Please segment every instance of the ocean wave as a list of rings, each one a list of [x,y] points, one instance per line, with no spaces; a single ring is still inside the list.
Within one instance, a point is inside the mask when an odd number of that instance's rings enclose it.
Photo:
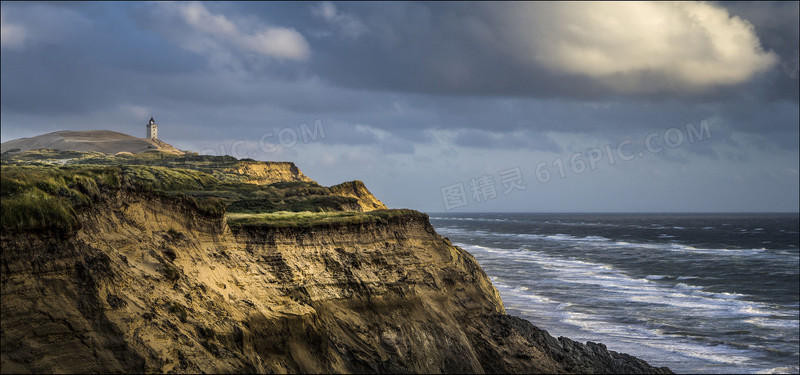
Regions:
[[[588,236],[580,237],[561,233],[551,234],[505,233],[489,232],[481,230],[468,230],[457,228],[446,227],[436,228],[443,234],[476,235],[481,237],[492,238],[509,238],[513,239],[537,241],[542,240],[603,247],[632,248],[685,252],[700,254],[711,255],[746,256],[763,255],[767,248],[738,249],[718,248],[700,248],[685,244],[674,242],[664,243],[654,242],[650,243],[646,242],[633,242],[613,240],[602,236]],[[782,255],[782,252],[772,252],[771,255]]]
[[[485,218],[463,217],[444,217],[436,216],[434,217],[430,217],[431,220],[445,220],[479,222],[511,222],[522,223],[526,221],[523,221],[505,218]]]
[[[576,237],[571,235],[565,234],[557,234],[553,235],[549,235],[545,236],[533,235],[541,238],[558,241],[567,241],[596,242],[600,242],[611,241],[610,239],[600,236],[596,236]]]
[[[698,279],[701,277],[693,276],[682,276],[662,275],[647,275],[644,279],[651,280],[664,280],[673,281],[678,280],[676,281],[689,280]]]
[[[694,277],[688,276],[673,277],[666,275],[649,275],[643,278],[635,278],[609,265],[574,259],[561,258],[530,250],[520,249],[501,249],[475,245],[458,244],[468,251],[501,255],[515,262],[533,263],[543,270],[554,271],[549,277],[562,284],[580,286],[587,289],[584,293],[612,304],[621,301],[639,302],[653,306],[657,305],[672,309],[670,313],[677,316],[686,315],[686,308],[695,309],[706,317],[724,319],[735,316],[748,317],[758,317],[771,316],[775,309],[766,304],[746,300],[748,296],[743,294],[705,291],[703,287],[686,283]],[[602,292],[591,291],[596,288],[600,288]],[[515,293],[523,292],[510,290]]]
[[[582,285],[602,288],[607,300],[623,299],[654,304],[667,305],[678,308],[694,307],[718,313],[721,317],[735,315],[765,316],[771,314],[771,308],[765,304],[743,300],[748,296],[738,293],[712,292],[704,291],[703,287],[682,282],[653,282],[666,280],[687,281],[695,277],[688,276],[649,275],[643,278],[634,278],[607,264],[555,257],[537,251],[521,249],[501,249],[475,245],[458,244],[466,250],[502,255],[514,260],[537,264],[541,269],[557,271],[551,278],[563,283]],[[675,313],[684,314],[683,310]]]
[[[633,326],[629,324],[621,324],[608,321],[602,317],[576,312],[568,312],[564,323],[573,325],[584,331],[599,333],[606,337],[610,337],[622,340],[633,340],[642,345],[686,356],[723,364],[740,365],[749,361],[752,355],[751,351],[724,345],[715,345],[693,342],[686,338],[670,339],[665,339],[665,335],[661,334],[659,330],[646,328],[645,326]]]
[[[772,319],[761,317],[755,317],[744,320],[744,322],[764,328],[769,328],[783,330],[797,330],[798,327],[800,327],[800,321],[796,320]]]
[[[786,366],[784,367],[776,367],[756,372],[756,374],[790,374],[797,373],[800,371],[800,367],[794,366],[796,367]]]
[[[754,366],[752,359],[762,355],[762,349],[749,343],[738,345],[736,339],[720,339],[716,335],[721,332],[761,332],[767,341],[786,337],[797,340],[791,336],[797,327],[797,316],[783,316],[784,306],[752,301],[750,295],[708,291],[690,281],[701,277],[690,275],[651,274],[644,277],[635,277],[608,264],[559,256],[525,248],[507,248],[456,243],[475,255],[482,264],[490,264],[498,270],[501,277],[491,278],[500,292],[507,309],[520,314],[552,332],[567,332],[574,338],[605,342],[611,348],[624,348],[628,345],[638,345],[638,352],[643,353],[642,348],[650,348],[658,359],[679,363],[688,359],[712,362],[729,369]],[[504,266],[521,264],[520,268]],[[524,273],[514,272],[524,268]],[[616,242],[609,240],[596,243]]]
[[[567,222],[559,220],[547,220],[541,223],[551,225],[557,225],[575,227],[582,227],[586,226],[601,227],[611,227],[615,228],[620,227],[623,225],[609,223],[587,222],[582,221],[576,222]]]
[[[701,290],[703,288],[699,286],[689,285],[682,283],[678,283],[672,288],[679,289],[697,290]]]

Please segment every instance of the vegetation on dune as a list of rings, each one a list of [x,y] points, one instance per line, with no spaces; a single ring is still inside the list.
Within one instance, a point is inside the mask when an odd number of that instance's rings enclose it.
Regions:
[[[227,212],[233,225],[265,224],[302,226],[323,223],[365,222],[386,219],[389,214],[378,211],[362,215],[354,211],[359,210],[358,199],[340,195],[312,181],[287,181],[264,185],[249,183],[237,170],[242,162],[232,157],[201,156],[196,154],[176,155],[153,152],[138,154],[121,154],[114,156],[93,152],[36,150],[10,155],[2,154],[2,179],[0,183],[0,196],[2,200],[2,226],[3,230],[75,229],[77,212],[94,204],[103,193],[118,190],[145,192],[160,196],[178,199],[203,213],[217,216]]]
[[[218,179],[208,174],[194,170],[162,167],[156,166],[149,166],[132,165],[121,167],[123,174],[140,187],[149,190],[174,191],[193,190],[201,190],[207,187],[217,186],[219,183]]]
[[[90,204],[99,197],[102,188],[120,188],[120,168],[81,168],[46,166],[21,166],[9,167],[3,166],[0,176],[0,204],[2,208],[0,221],[3,229],[30,229],[43,228],[70,229],[76,224],[75,210]]]
[[[245,182],[252,182],[253,177],[240,171],[243,166],[252,165],[262,165],[287,164],[287,162],[263,162],[250,159],[237,159],[231,156],[222,156],[200,155],[196,153],[189,153],[182,155],[178,155],[157,151],[152,151],[134,154],[130,153],[120,153],[116,155],[112,155],[94,152],[63,151],[44,149],[39,149],[19,153],[5,152],[0,157],[3,164],[50,165],[48,164],[72,165],[135,166],[166,167],[172,169],[187,169],[202,172],[210,175],[222,182],[240,183]]]
[[[0,157],[3,160],[13,160],[19,162],[34,163],[39,162],[43,164],[63,164],[70,160],[104,157],[105,154],[97,152],[63,151],[48,149],[38,149],[19,153],[9,152],[3,153]]]
[[[288,212],[284,211],[268,213],[230,213],[226,215],[228,225],[232,227],[258,226],[275,227],[304,227],[326,225],[356,224],[381,222],[385,223],[392,218],[414,216],[424,217],[426,215],[416,211],[404,209],[391,209],[366,212],[343,211],[335,212]]]

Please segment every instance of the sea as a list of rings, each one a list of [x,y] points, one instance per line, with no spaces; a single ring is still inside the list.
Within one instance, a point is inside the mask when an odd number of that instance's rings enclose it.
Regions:
[[[800,305],[798,214],[561,214],[539,213],[429,213],[431,222],[439,233],[474,256],[500,292],[508,314],[526,319],[556,337],[565,336],[580,342],[590,341],[604,343],[611,350],[637,356],[656,366],[667,366],[679,373],[798,373],[800,369],[799,315]]]

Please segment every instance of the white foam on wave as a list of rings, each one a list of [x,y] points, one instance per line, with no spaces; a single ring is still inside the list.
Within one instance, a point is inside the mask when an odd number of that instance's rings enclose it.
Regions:
[[[620,225],[611,223],[591,222],[582,222],[584,221],[576,222],[567,222],[559,220],[547,220],[542,223],[545,224],[553,225],[570,226],[577,226],[582,227],[586,226],[605,227],[620,227]]]
[[[789,330],[796,331],[800,326],[800,321],[796,320],[774,319],[770,319],[762,317],[756,317],[743,320],[746,322],[757,326],[782,330]]]
[[[689,285],[682,283],[678,283],[673,287],[676,289],[681,289],[696,290],[700,290],[703,288],[699,286]]]
[[[667,339],[656,330],[650,329],[643,326],[635,326],[628,324],[617,324],[596,316],[578,312],[567,312],[565,322],[575,326],[587,332],[599,333],[606,337],[611,337],[624,342],[634,342],[649,347],[684,356],[692,357],[708,361],[727,364],[740,365],[750,360],[751,353],[747,350],[739,349],[723,345],[706,345],[682,339]]]
[[[567,241],[590,242],[600,242],[611,241],[610,239],[600,236],[596,236],[576,237],[571,235],[558,233],[560,234],[548,235],[544,236],[536,235],[532,235],[538,238],[542,238],[550,240],[561,241]]]
[[[525,221],[514,220],[507,218],[487,218],[465,217],[441,217],[437,216],[435,217],[430,217],[431,220],[443,220],[466,221],[490,222],[514,222],[521,223]]]
[[[524,249],[505,249],[465,244],[457,244],[468,251],[496,258],[501,257],[510,261],[535,264],[547,273],[539,276],[553,279],[561,287],[564,300],[559,300],[559,293],[548,292],[549,297],[544,297],[527,288],[516,286],[509,280],[501,278],[492,279],[504,299],[514,303],[506,304],[538,316],[542,314],[593,335],[601,335],[621,342],[636,343],[667,352],[725,364],[742,364],[752,358],[752,351],[731,346],[698,342],[686,334],[664,334],[657,328],[648,328],[648,324],[678,319],[692,313],[698,314],[698,319],[712,324],[733,319],[744,321],[748,319],[760,319],[751,322],[770,322],[776,308],[764,303],[748,301],[746,295],[734,293],[722,293],[705,291],[702,287],[672,280],[689,281],[694,276],[649,275],[643,278],[635,278],[606,264],[557,257],[537,251]],[[628,303],[640,303],[630,311],[637,311],[641,323],[621,322],[618,308]],[[580,295],[586,296],[585,302],[572,297]],[[526,305],[526,299],[535,306]],[[591,315],[581,311],[592,311]]]
[[[776,368],[772,368],[756,372],[756,374],[795,374],[799,372],[800,368],[800,367],[774,367]]]
[[[578,237],[567,234],[560,233],[551,235],[533,234],[520,234],[494,233],[482,231],[474,231],[471,233],[486,237],[495,237],[514,238],[528,240],[544,240],[578,244],[599,247],[636,248],[658,250],[662,250],[712,255],[748,256],[759,255],[765,251],[764,247],[755,249],[697,248],[693,246],[673,242],[669,243],[648,243],[638,242],[616,241],[600,236],[592,236]]]
[[[644,278],[633,278],[609,265],[573,259],[565,259],[544,254],[536,251],[521,249],[500,249],[474,245],[460,244],[469,251],[478,251],[506,256],[517,262],[533,263],[546,270],[558,271],[553,279],[564,283],[602,288],[610,300],[617,298],[670,306],[674,308],[702,308],[705,312],[717,312],[721,318],[733,315],[765,316],[771,314],[773,309],[765,304],[743,300],[748,296],[737,293],[703,291],[703,287],[680,282],[673,284],[669,282],[652,282],[667,279],[667,275],[649,275]],[[684,282],[696,277],[692,276],[681,276],[675,279]],[[685,312],[676,310],[677,315]]]
[[[438,229],[442,234],[477,235],[483,237],[497,237],[536,241],[541,240],[569,243],[600,247],[642,248],[645,249],[687,252],[710,255],[750,256],[762,254],[767,249],[763,248],[751,249],[699,248],[689,245],[682,244],[674,242],[668,243],[648,243],[638,242],[616,241],[600,236],[592,236],[578,237],[567,234],[559,233],[550,235],[538,234],[516,233],[497,233],[480,230],[469,230],[447,227],[443,227]],[[663,238],[667,238],[670,236],[665,234]]]
[[[459,228],[447,227],[441,227],[436,229],[442,234],[463,235],[475,235],[489,238],[496,237],[535,241],[544,240],[600,247],[635,248],[684,252],[709,255],[748,256],[763,255],[767,248],[739,249],[715,248],[699,248],[689,245],[674,242],[668,243],[651,243],[637,242],[617,241],[601,236],[592,236],[578,237],[567,234],[559,233],[550,235],[521,233],[501,233],[489,232],[482,230],[467,230]],[[667,238],[672,236],[661,234]],[[781,253],[775,253],[771,255],[781,255]]]

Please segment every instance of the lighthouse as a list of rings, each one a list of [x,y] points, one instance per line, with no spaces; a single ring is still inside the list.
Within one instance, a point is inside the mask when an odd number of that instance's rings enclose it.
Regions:
[[[150,120],[146,126],[147,127],[146,138],[150,139],[157,140],[157,129],[158,125],[155,122],[153,117],[151,116]]]

